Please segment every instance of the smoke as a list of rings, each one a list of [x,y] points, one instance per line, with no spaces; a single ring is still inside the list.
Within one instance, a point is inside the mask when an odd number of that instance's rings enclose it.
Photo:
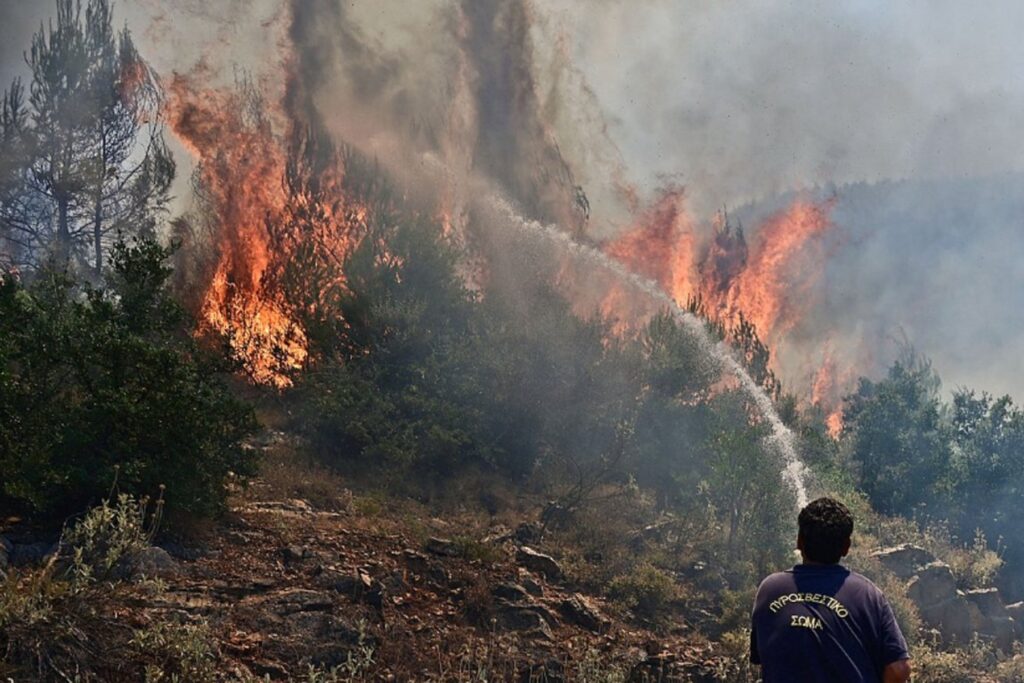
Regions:
[[[549,4],[572,31],[573,56],[595,90],[630,169],[643,186],[662,175],[675,176],[688,186],[698,214],[704,215],[718,207],[825,182],[873,181],[887,178],[964,177],[1020,168],[1024,143],[1016,133],[1024,122],[1024,75],[1018,43],[1024,7],[1012,2],[986,3],[982,8],[968,3],[911,1],[902,3],[775,0],[760,3],[718,2],[675,3],[668,0],[578,2],[556,0]]]
[[[782,208],[795,188],[839,187],[830,240],[814,304],[779,347],[779,362],[790,385],[809,387],[826,356],[866,372],[883,367],[896,340],[907,339],[931,356],[948,381],[1013,392],[1024,378],[1024,367],[1016,355],[1024,326],[1010,293],[1017,284],[1019,177],[997,175],[1020,169],[1024,143],[1017,133],[1024,125],[1024,56],[1016,49],[1024,8],[1015,3],[907,2],[903,3],[772,0],[760,3],[599,0],[425,0],[414,3],[326,0],[136,0],[117,5],[144,55],[168,81],[183,73],[209,87],[231,87],[241,73],[258,85],[268,102],[285,102],[289,114],[354,146],[386,167],[410,202],[442,217],[458,235],[474,220],[474,198],[483,187],[508,197],[526,216],[599,241],[617,236],[657,209],[657,188],[683,186],[694,235],[709,242],[713,212],[725,204],[742,220],[752,245],[761,220]],[[52,4],[0,0],[0,74],[6,79],[25,71],[21,53]],[[186,162],[175,190],[183,202],[190,195]],[[905,178],[904,184],[845,185]]]
[[[1024,291],[1024,273],[1019,265],[1019,254],[1024,253],[1024,234],[1019,227],[1024,210],[1024,175],[1006,174],[978,179],[859,183],[836,188],[832,219],[836,225],[817,295],[818,304],[787,338],[779,358],[789,378],[808,381],[807,368],[820,366],[819,358],[830,352],[840,365],[870,376],[880,376],[907,343],[931,358],[949,390],[961,386],[1019,396],[1024,377],[1024,360],[1019,353],[1024,343],[1024,310],[1019,304],[1020,291]],[[785,196],[740,208],[736,213],[749,225],[789,202]]]

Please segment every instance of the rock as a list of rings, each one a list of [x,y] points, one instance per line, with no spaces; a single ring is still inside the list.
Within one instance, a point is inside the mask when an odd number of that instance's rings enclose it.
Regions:
[[[554,636],[547,621],[541,614],[534,610],[513,606],[504,606],[499,610],[496,620],[497,625],[503,629],[521,632],[539,636],[549,640],[554,640]]]
[[[1018,632],[1018,636],[1024,636],[1024,601],[1016,602],[1005,606],[1005,609],[1009,617],[1011,617],[1014,621]]]
[[[530,595],[534,597],[543,597],[544,593],[543,586],[537,581],[528,575],[526,575],[521,579],[521,584]]]
[[[157,547],[148,547],[121,559],[112,572],[112,577],[121,580],[139,580],[145,578],[162,578],[174,575],[180,570],[178,564],[165,549]]]
[[[608,626],[610,621],[604,617],[593,603],[586,597],[577,593],[561,602],[559,608],[562,615],[569,622],[598,633],[603,632]]]
[[[18,567],[34,566],[41,565],[47,556],[53,553],[56,549],[56,545],[44,542],[36,542],[27,544],[14,544],[9,556],[9,562],[11,566]]]
[[[530,595],[524,587],[512,582],[507,582],[498,584],[492,589],[492,593],[495,597],[503,599],[513,603],[530,602]]]
[[[992,588],[976,589],[966,591],[965,596],[969,601],[976,605],[984,617],[990,619],[1004,619],[1009,617],[1009,616],[1000,596],[998,588]]]
[[[165,542],[158,546],[165,550],[176,560],[195,561],[205,556],[209,556],[210,551],[205,551],[198,548],[187,547],[179,543],[169,542]],[[230,538],[232,534],[240,532],[227,532],[226,537]],[[248,538],[243,543],[249,543]]]
[[[427,541],[425,547],[428,552],[438,555],[450,557],[456,557],[461,555],[455,542],[449,539],[436,537],[431,537]]]
[[[350,573],[344,573],[333,570],[324,570],[317,580],[320,585],[341,594],[346,595],[355,600],[379,607],[383,604],[383,587],[363,570],[359,569]]]
[[[407,567],[413,572],[417,574],[424,574],[429,570],[430,562],[428,558],[423,554],[411,549],[403,549],[402,555]]]
[[[918,609],[923,622],[928,626],[937,630],[942,636],[944,642],[948,644],[956,643],[963,644],[970,642],[979,625],[978,620],[980,613],[975,606],[968,602],[962,595],[954,594],[953,596],[926,606],[919,606]]]
[[[305,589],[297,588],[284,591],[273,597],[273,601],[276,605],[275,611],[281,615],[289,615],[302,612],[325,611],[331,610],[334,604],[333,600],[330,595],[322,592]]]
[[[919,567],[907,587],[907,595],[915,604],[925,625],[938,630],[946,643],[966,643],[970,641],[974,633],[984,628],[986,621],[977,605],[967,599],[966,594],[957,590],[955,578],[949,566],[941,561],[933,561],[923,566]]]
[[[981,633],[984,636],[991,638],[998,649],[1002,650],[1005,653],[1011,653],[1015,644],[1017,635],[1017,625],[1014,619],[1010,617],[994,618],[989,619]]]
[[[956,595],[956,580],[949,565],[939,561],[934,561],[919,568],[907,588],[908,595],[919,608],[941,603]]]
[[[280,554],[282,555],[285,564],[294,564],[309,558],[311,554],[308,548],[297,546],[288,546],[280,550]]]
[[[909,544],[904,544],[882,549],[872,552],[871,556],[879,560],[884,567],[900,578],[905,580],[909,579],[916,574],[918,569],[936,561],[936,557],[928,551],[920,547]]]
[[[534,543],[540,540],[543,535],[543,528],[539,523],[533,522],[524,522],[516,527],[512,536],[518,543],[523,544]]]
[[[451,577],[446,569],[439,564],[434,564],[429,567],[427,574],[428,580],[434,585],[441,588],[445,588],[449,586],[451,582]]]
[[[283,666],[280,662],[265,660],[257,660],[250,665],[250,669],[258,675],[273,680],[287,680],[291,679],[288,669]]]
[[[516,560],[523,566],[532,571],[542,574],[550,580],[557,580],[561,578],[563,574],[560,566],[552,557],[534,550],[526,546],[523,546],[518,549],[516,556]]]

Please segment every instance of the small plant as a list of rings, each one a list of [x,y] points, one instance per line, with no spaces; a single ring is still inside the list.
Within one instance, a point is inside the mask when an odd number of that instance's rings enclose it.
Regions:
[[[144,670],[144,683],[205,683],[216,679],[216,655],[208,625],[203,622],[192,624],[180,624],[169,622],[159,622],[136,631],[130,643],[141,659],[149,661]]]
[[[330,668],[312,665],[308,665],[306,683],[358,683],[362,681],[370,680],[376,654],[373,646],[367,643],[367,623],[361,619],[358,624],[359,634],[358,646],[348,651],[345,662]]]
[[[733,682],[737,683],[758,680],[750,662],[750,630],[746,628],[740,628],[724,633],[719,642],[722,657],[715,660],[714,676],[716,680]]]
[[[573,676],[571,680],[589,683],[625,683],[628,679],[628,669],[604,661],[599,651],[593,648],[588,648],[574,664],[572,668]]]
[[[62,553],[70,552],[70,577],[75,584],[84,584],[108,579],[123,562],[150,545],[158,529],[163,509],[162,486],[161,497],[156,501],[154,511],[149,515],[149,501],[145,498],[138,500],[127,494],[120,494],[112,505],[108,499],[89,511],[69,529],[64,534],[61,541]]]

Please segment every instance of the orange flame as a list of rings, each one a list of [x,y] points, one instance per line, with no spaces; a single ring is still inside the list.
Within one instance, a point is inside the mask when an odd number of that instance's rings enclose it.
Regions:
[[[816,203],[801,198],[759,224],[754,245],[748,248],[741,226],[733,226],[724,212],[716,216],[710,240],[699,250],[680,188],[670,188],[621,237],[605,246],[605,251],[631,269],[659,283],[682,306],[693,297],[701,297],[711,318],[734,325],[742,317],[752,323],[776,360],[779,346],[812,308],[822,281],[826,254],[825,239],[832,225],[830,215],[835,200]],[[827,424],[834,436],[841,428],[841,397],[853,382],[853,368],[841,369],[830,349],[815,376],[812,403],[830,411]],[[627,301],[613,289],[601,303],[601,314],[615,321],[625,316],[621,308]],[[621,334],[624,327],[615,324],[614,331]]]
[[[793,328],[809,309],[814,297],[816,286],[820,284],[824,258],[822,238],[830,227],[829,213],[833,203],[829,201],[819,205],[798,199],[790,207],[766,220],[757,231],[758,241],[747,264],[731,283],[725,297],[716,301],[712,292],[705,292],[707,298],[717,305],[719,316],[734,321],[740,314],[753,323],[765,342],[771,346],[776,345],[783,336]]]
[[[217,233],[218,262],[200,306],[200,332],[211,331],[224,335],[253,381],[282,388],[291,385],[290,373],[306,364],[309,354],[307,338],[294,302],[289,302],[273,282],[289,264],[298,246],[313,244],[330,252],[332,263],[340,263],[353,247],[367,216],[364,208],[345,202],[340,166],[316,178],[320,192],[311,195],[289,187],[289,150],[282,137],[275,133],[270,119],[240,92],[201,88],[194,77],[176,75],[169,88],[169,119],[173,131],[198,160],[197,180]],[[332,286],[343,285],[339,271]]]
[[[630,230],[606,247],[607,253],[631,269],[655,281],[681,305],[685,305],[688,299],[697,293],[694,283],[695,240],[692,223],[686,210],[683,188],[674,187],[666,190],[652,207],[641,215]]]
[[[822,362],[813,379],[811,397],[811,403],[827,412],[825,423],[829,434],[834,438],[838,438],[842,431],[844,425],[843,421],[842,400],[844,395],[850,391],[855,380],[855,372],[853,366],[841,367],[835,356],[833,343],[831,339],[826,342]]]

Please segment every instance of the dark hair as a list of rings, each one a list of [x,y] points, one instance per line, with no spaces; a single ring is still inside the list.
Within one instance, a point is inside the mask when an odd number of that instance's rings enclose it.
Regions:
[[[803,552],[806,559],[815,562],[830,564],[838,563],[853,532],[854,524],[852,515],[847,507],[839,501],[827,497],[823,497],[813,501],[801,510],[798,518],[799,532],[803,542]]]

